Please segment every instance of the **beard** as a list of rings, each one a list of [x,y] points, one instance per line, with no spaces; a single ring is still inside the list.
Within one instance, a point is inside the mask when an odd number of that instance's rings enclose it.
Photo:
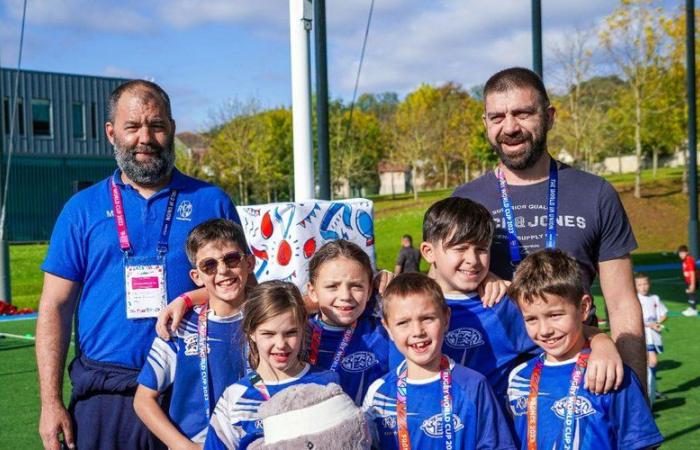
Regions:
[[[165,145],[161,146],[157,144],[145,145],[139,145],[129,148],[115,135],[114,153],[117,164],[121,171],[132,181],[146,186],[155,185],[161,182],[170,175],[174,166],[175,159],[175,155],[172,136],[169,137]],[[136,152],[152,154],[150,160],[144,161],[138,161],[136,158]]]
[[[496,137],[496,142],[490,142],[492,147],[504,165],[511,170],[524,170],[534,166],[546,150],[547,131],[544,124],[538,132],[539,137],[536,137],[531,133],[523,129],[519,134],[510,136],[504,135],[500,135]],[[514,153],[506,153],[503,148],[503,144],[510,145],[518,144],[525,143],[524,148]]]

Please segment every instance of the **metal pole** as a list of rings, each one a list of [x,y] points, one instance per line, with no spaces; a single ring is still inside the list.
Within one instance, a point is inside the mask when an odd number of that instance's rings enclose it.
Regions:
[[[12,302],[10,279],[9,243],[5,238],[6,234],[4,228],[0,232],[0,300],[4,301],[11,304]],[[5,129],[5,114],[3,88],[4,88],[4,78],[2,69],[0,67],[0,97],[3,103],[0,114],[0,212],[2,209],[2,203],[4,195],[5,154],[5,150],[4,146],[5,134],[10,131]],[[17,101],[10,95],[8,101],[9,118],[12,118],[11,108],[16,106],[12,104],[12,100]],[[2,227],[7,227],[3,223]],[[11,128],[14,124],[10,123]],[[16,76],[20,76],[17,72]]]
[[[312,5],[310,0],[290,0],[290,32],[293,130],[295,201],[304,201],[314,197],[314,178],[312,144],[310,71],[309,50],[309,32],[311,28]]]
[[[687,75],[688,129],[688,148],[689,156],[688,165],[689,218],[688,227],[688,238],[689,250],[696,259],[699,255],[698,248],[698,207],[697,184],[697,153],[696,120],[695,57],[695,13],[694,0],[686,0],[686,13],[687,29],[686,33]]]
[[[541,14],[541,0],[531,0],[532,12],[532,42],[533,64],[533,69],[542,79],[543,75],[542,50],[542,37]]]
[[[319,199],[331,200],[330,159],[329,148],[328,93],[327,52],[325,0],[314,0],[315,38],[316,87],[317,132]]]

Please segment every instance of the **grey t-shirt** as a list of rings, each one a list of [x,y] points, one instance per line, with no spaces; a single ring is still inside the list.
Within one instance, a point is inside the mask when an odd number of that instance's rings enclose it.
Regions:
[[[597,273],[597,263],[622,257],[638,247],[628,219],[617,193],[607,181],[595,175],[575,169],[560,163],[559,180],[557,234],[557,247],[575,257],[582,266],[586,290],[588,291]],[[547,216],[548,182],[546,180],[536,184],[524,186],[507,186],[515,211],[515,224],[523,258],[534,251],[544,248]],[[490,211],[496,224],[496,231],[491,252],[491,271],[505,279],[512,279],[514,268],[511,264],[506,226],[497,179],[493,170],[479,178],[456,189],[452,195],[473,200],[482,204]]]
[[[412,272],[419,272],[420,256],[421,258],[420,252],[418,249],[411,247],[402,247],[397,258],[396,265],[401,266],[401,273]]]

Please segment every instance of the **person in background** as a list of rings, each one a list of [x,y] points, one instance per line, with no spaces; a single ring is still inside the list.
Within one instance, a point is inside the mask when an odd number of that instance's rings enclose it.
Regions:
[[[677,252],[682,264],[682,271],[686,285],[686,291],[689,305],[682,313],[684,316],[689,317],[697,316],[698,314],[696,306],[696,289],[697,285],[696,266],[695,260],[692,255],[690,255],[687,245],[680,245]]]
[[[641,273],[635,273],[635,285],[637,290],[637,294],[642,307],[645,329],[645,334],[647,349],[647,363],[648,367],[647,376],[647,384],[650,403],[652,404],[657,397],[656,386],[656,368],[658,361],[658,354],[663,353],[663,344],[661,334],[662,326],[662,322],[666,320],[668,311],[666,307],[661,301],[658,295],[649,295],[651,285],[648,275]]]
[[[406,233],[402,238],[401,242],[402,246],[399,252],[394,270],[395,274],[410,272],[419,272],[421,255],[419,249],[413,247],[412,237]]]

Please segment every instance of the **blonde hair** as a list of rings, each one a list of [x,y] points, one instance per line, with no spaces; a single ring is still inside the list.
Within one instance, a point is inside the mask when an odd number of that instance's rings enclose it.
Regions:
[[[294,321],[299,326],[300,340],[302,344],[302,348],[299,353],[300,357],[305,353],[303,348],[306,341],[306,328],[307,316],[302,297],[297,287],[293,284],[288,282],[274,280],[261,283],[252,290],[243,307],[243,320],[242,327],[248,348],[248,361],[252,369],[256,368],[260,362],[260,357],[255,343],[251,338],[258,326],[271,318],[291,310]]]

